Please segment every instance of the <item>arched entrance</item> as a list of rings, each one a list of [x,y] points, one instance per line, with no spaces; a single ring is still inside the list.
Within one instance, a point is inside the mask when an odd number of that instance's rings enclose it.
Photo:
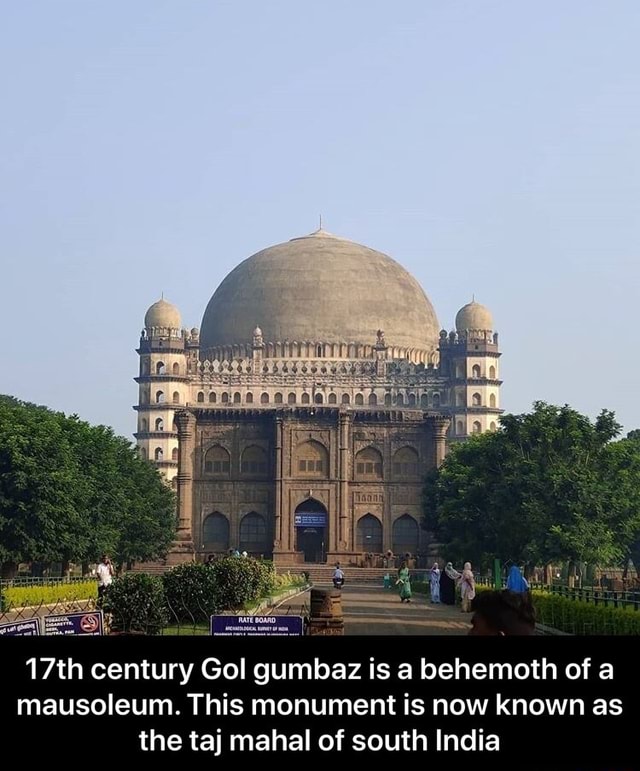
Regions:
[[[303,501],[295,510],[294,517],[294,523],[296,534],[296,550],[304,553],[304,561],[310,563],[326,563],[327,541],[327,511],[323,504],[312,498]]]

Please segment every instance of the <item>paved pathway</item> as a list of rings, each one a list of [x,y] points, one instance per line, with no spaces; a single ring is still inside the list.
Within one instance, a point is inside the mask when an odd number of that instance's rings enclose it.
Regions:
[[[432,604],[422,596],[415,594],[410,604],[401,603],[397,590],[386,590],[376,586],[357,586],[349,585],[342,590],[342,605],[344,617],[344,635],[396,636],[401,635],[466,635],[470,629],[469,615],[461,613],[460,609],[443,605]],[[278,612],[299,614],[303,605],[310,606],[309,593],[297,597],[281,606]],[[317,589],[331,589],[329,584],[318,584]]]

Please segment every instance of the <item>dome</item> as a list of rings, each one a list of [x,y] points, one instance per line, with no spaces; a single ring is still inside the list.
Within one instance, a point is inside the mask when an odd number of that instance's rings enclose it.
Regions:
[[[181,325],[181,318],[177,307],[162,298],[149,307],[145,315],[144,323],[146,328],[161,328],[180,329]]]
[[[461,308],[456,315],[455,325],[458,332],[469,330],[493,331],[493,318],[491,313],[488,308],[474,301],[472,301]]]
[[[257,326],[261,328],[265,342],[283,341],[375,344],[378,330],[382,330],[387,345],[431,352],[437,348],[439,327],[435,311],[418,282],[401,266],[388,256],[367,247],[333,235],[321,229],[309,235],[267,248],[246,259],[227,275],[210,300],[203,317],[201,328],[201,352],[217,346],[250,342]]]

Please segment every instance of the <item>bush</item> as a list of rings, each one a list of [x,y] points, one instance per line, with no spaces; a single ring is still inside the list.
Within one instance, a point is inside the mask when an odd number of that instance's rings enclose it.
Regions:
[[[97,599],[97,583],[95,580],[76,583],[62,583],[50,585],[19,587],[7,587],[3,592],[7,608],[26,607],[77,601],[78,600]]]
[[[127,573],[123,577],[115,579],[106,591],[102,601],[102,610],[111,616],[110,625],[112,631],[128,633],[137,632],[151,635],[156,634],[167,624],[169,618],[163,584],[161,578],[141,573]]]
[[[210,615],[214,615],[219,609],[218,593],[216,576],[210,565],[199,563],[186,563],[173,568],[162,576],[166,600],[172,622],[177,621],[188,621],[194,623],[208,622]]]
[[[255,602],[270,592],[274,584],[274,574],[272,565],[249,558],[227,557],[210,564],[207,568],[212,571],[215,577],[217,595],[219,603],[219,610],[225,610],[238,609],[247,603]]]

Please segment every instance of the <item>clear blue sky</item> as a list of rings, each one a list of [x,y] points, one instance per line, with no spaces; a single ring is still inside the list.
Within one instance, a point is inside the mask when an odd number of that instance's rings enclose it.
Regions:
[[[132,0],[5,2],[0,23],[0,301],[3,349],[0,390],[105,424],[128,436],[135,430],[137,344],[145,310],[162,292],[181,309],[184,325],[199,325],[209,297],[232,266],[262,248],[314,230],[321,211],[327,229],[390,254],[414,273],[435,305],[441,326],[452,327],[456,310],[472,296],[492,308],[502,344],[503,406],[509,411],[527,411],[535,399],[568,404],[594,417],[602,407],[614,409],[626,430],[640,426],[640,360],[637,328],[640,282],[640,2],[630,1],[397,0],[249,1]]]

